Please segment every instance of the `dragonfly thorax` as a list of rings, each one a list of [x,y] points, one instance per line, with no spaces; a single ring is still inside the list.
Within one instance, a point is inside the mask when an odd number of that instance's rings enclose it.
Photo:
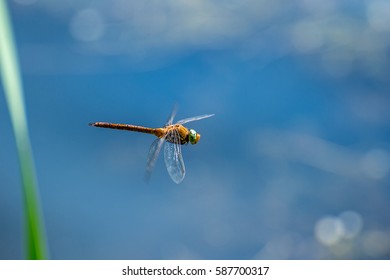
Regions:
[[[192,144],[196,144],[199,140],[201,135],[194,130],[193,129],[189,129],[180,124],[173,124],[175,125],[170,125],[163,128],[156,129],[156,131],[155,135],[159,137],[160,138],[164,137],[166,141],[173,143],[178,143],[182,145],[190,143]]]

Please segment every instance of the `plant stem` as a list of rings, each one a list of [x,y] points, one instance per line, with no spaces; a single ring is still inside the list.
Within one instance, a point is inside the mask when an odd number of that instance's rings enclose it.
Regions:
[[[44,226],[40,206],[34,165],[28,132],[27,120],[25,111],[22,84],[12,30],[6,0],[0,0],[0,70],[7,104],[10,114],[16,145],[19,161],[23,190],[25,214],[26,259],[47,259],[47,253]]]

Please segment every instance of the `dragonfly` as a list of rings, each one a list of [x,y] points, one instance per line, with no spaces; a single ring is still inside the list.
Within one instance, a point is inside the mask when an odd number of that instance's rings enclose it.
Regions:
[[[173,121],[177,111],[177,107],[175,107],[172,112],[167,121],[163,127],[153,128],[129,124],[124,124],[104,122],[97,122],[91,123],[88,125],[97,127],[124,130],[133,131],[155,135],[157,137],[151,145],[149,150],[145,175],[146,180],[149,180],[159,154],[164,143],[164,159],[167,170],[172,180],[178,184],[182,182],[185,176],[185,167],[182,154],[181,146],[189,143],[193,144],[197,144],[200,139],[201,135],[193,129],[188,129],[184,124],[214,116],[216,114],[211,114],[201,115],[180,120],[175,123]]]

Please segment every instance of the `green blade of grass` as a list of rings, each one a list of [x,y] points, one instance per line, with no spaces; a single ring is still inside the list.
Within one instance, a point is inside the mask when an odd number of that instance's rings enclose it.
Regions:
[[[13,36],[12,29],[6,2],[5,0],[0,0],[0,69],[7,105],[9,109],[13,130],[14,132],[19,161],[23,190],[25,212],[26,257],[28,259],[47,259],[46,239],[45,238],[43,220],[40,207],[33,159],[28,132],[27,120],[25,111],[22,85],[15,46]]]

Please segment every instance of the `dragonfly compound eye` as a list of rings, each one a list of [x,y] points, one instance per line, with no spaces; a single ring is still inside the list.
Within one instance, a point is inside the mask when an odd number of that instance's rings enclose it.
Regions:
[[[191,129],[189,131],[189,140],[191,144],[196,144],[198,142],[199,138],[200,138],[195,130]]]

